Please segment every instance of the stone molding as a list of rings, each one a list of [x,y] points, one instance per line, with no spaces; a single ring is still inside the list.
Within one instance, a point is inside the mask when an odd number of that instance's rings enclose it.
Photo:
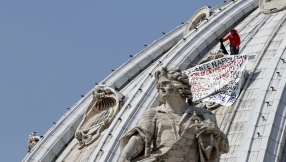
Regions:
[[[194,30],[196,26],[203,20],[209,17],[210,15],[210,10],[209,8],[205,6],[206,7],[203,7],[196,12],[191,18],[188,22],[188,24],[186,28],[185,27],[184,36],[186,36],[193,28]]]

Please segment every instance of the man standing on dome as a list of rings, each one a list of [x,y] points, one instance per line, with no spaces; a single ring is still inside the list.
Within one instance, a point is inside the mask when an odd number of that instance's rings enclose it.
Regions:
[[[229,31],[231,32],[224,38],[219,40],[222,42],[224,42],[228,40],[230,41],[230,51],[231,55],[235,55],[239,53],[239,47],[241,43],[240,38],[240,37],[237,30],[233,28]]]

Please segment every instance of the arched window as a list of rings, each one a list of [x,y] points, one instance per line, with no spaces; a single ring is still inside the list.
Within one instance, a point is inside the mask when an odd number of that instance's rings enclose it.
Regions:
[[[208,7],[204,7],[200,9],[199,9],[191,18],[188,22],[188,26],[187,26],[185,31],[184,34],[185,35],[186,35],[193,29],[199,25],[210,16],[210,9]]]

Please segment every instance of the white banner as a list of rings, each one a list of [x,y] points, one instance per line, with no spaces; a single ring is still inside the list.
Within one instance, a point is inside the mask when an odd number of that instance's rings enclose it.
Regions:
[[[206,101],[215,102],[226,106],[230,106],[234,103],[238,96],[240,92],[242,81],[244,74],[246,64],[248,60],[248,55],[230,55],[202,64],[201,64],[187,70],[183,71],[189,78],[189,82],[191,85],[191,90],[193,98],[193,102],[200,101]]]

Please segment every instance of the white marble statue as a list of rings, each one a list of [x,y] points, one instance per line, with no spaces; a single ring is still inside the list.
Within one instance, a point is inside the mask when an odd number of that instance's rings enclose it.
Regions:
[[[29,136],[28,145],[28,151],[30,152],[35,145],[39,142],[40,138],[39,136],[36,136],[36,132],[32,132]]]
[[[155,77],[157,78],[157,87],[160,96],[165,102],[165,104],[149,109],[142,115],[138,124],[124,135],[121,140],[121,153],[120,162],[138,161],[147,162],[153,162],[157,161],[166,162],[218,162],[219,160],[220,154],[228,152],[229,148],[228,140],[225,134],[218,128],[215,116],[212,112],[203,108],[199,108],[186,104],[186,99],[191,99],[190,85],[189,85],[187,76],[181,73],[180,69],[170,70],[163,68],[155,73]]]

